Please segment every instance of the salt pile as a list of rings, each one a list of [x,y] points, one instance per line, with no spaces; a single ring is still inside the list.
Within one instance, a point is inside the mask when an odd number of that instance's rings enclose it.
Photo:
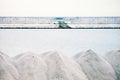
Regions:
[[[46,63],[48,67],[48,71],[47,69],[48,73],[47,75],[49,80],[88,80],[86,76],[83,72],[79,65],[74,61],[71,59],[70,59],[62,54],[62,53],[55,51],[51,51],[53,52],[49,52],[42,55],[42,56],[46,62]]]
[[[16,66],[20,75],[20,76],[19,80],[48,80],[46,74],[47,67],[43,60],[42,61],[41,57],[36,54],[29,52],[25,53],[19,55],[15,57],[16,62]]]
[[[18,80],[19,79],[19,75],[16,68],[15,67],[12,63],[11,61],[12,61],[7,55],[1,52],[0,53],[0,80]]]
[[[77,54],[78,55],[74,57],[76,61],[80,64],[83,70],[87,76],[89,80],[116,80],[116,76],[114,71],[111,65],[101,57],[91,50],[86,50],[88,51],[84,52]]]
[[[57,51],[51,51],[41,54],[37,54],[30,52],[23,53],[14,57],[15,58],[11,58],[5,54],[1,52],[0,53],[0,80],[120,80],[120,50],[110,51],[112,52],[107,53],[105,59],[97,54],[93,51],[92,50],[88,50],[84,52],[82,52],[74,56],[74,58],[75,59],[64,56],[61,52]]]
[[[114,50],[109,52],[108,52],[105,57],[106,57],[107,61],[112,65],[115,71],[117,76],[117,80],[120,80],[120,50]]]

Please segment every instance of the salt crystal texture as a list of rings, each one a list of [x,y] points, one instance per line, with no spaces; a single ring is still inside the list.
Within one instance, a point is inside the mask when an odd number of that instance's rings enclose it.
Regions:
[[[120,80],[120,50],[110,51],[112,52],[107,53],[105,58],[102,57],[97,54],[94,51],[90,50],[86,50],[88,51],[84,51],[74,56],[74,58],[70,58],[63,55],[62,52],[58,51],[51,51],[41,54],[36,54],[32,52],[28,52],[24,53],[18,55],[13,58],[11,58],[5,54],[1,52],[0,53],[0,80]]]
[[[5,54],[1,52],[0,53],[0,80],[19,80],[19,75],[17,70],[13,64],[12,65],[12,60],[9,58],[10,57]]]
[[[87,76],[89,80],[116,80],[116,76],[114,71],[111,65],[105,60],[101,57],[91,50],[86,50],[88,51],[84,52],[77,54],[78,55],[73,58],[81,65],[81,66],[83,70]]]
[[[48,75],[47,73],[48,79],[49,80],[88,80],[86,76],[83,72],[80,66],[73,60],[65,56],[61,53],[56,51],[51,51],[53,52],[49,52],[42,55],[42,56],[46,62],[46,63],[48,67],[48,71],[47,69]]]
[[[47,67],[45,63],[41,58],[41,57],[36,54],[29,52],[25,53],[19,55],[15,57],[16,61],[16,66],[19,72],[20,76],[19,80],[48,80],[46,74]]]
[[[108,52],[105,57],[106,57],[106,59],[113,67],[115,71],[117,76],[117,80],[120,80],[120,50],[114,50],[109,52]]]

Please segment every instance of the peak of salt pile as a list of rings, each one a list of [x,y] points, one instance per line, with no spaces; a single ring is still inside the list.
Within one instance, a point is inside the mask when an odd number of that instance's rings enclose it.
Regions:
[[[120,80],[120,50],[114,50],[109,52],[108,52],[105,57],[106,57],[106,59],[113,67],[115,71],[117,76],[117,80]]]
[[[87,50],[86,52],[82,52],[82,53],[76,55],[81,55],[75,59],[81,66],[83,70],[87,76],[89,80],[116,80],[116,76],[114,71],[111,65],[101,57],[95,53],[95,52],[91,50]]]
[[[57,51],[50,51],[52,52],[48,52],[44,54],[42,54],[42,56],[46,63],[48,67],[48,68],[47,72],[48,70],[47,77],[48,75],[48,80],[88,80],[86,76],[83,72],[80,66],[73,60],[63,55],[61,52]]]
[[[5,54],[1,52],[0,53],[0,80],[18,80],[19,76],[19,75],[16,68],[15,67],[12,63],[9,57],[10,56],[8,56]]]
[[[25,53],[19,55],[14,58],[15,60],[16,58],[16,66],[19,72],[20,76],[19,80],[48,80],[46,76],[46,73],[47,67],[45,63],[41,58],[39,55],[29,52]]]

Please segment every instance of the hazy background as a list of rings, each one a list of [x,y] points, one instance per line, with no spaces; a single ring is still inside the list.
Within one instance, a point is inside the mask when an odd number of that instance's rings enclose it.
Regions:
[[[57,29],[45,29],[31,30],[33,29],[27,30],[23,30],[25,29],[19,30],[14,30],[8,29],[10,30],[0,30],[0,50],[5,53],[11,56],[14,56],[21,53],[31,51],[35,53],[41,53],[53,50],[57,50],[62,52],[66,55],[70,56],[75,55],[75,54],[84,50],[86,50],[91,49],[100,54],[103,54],[111,50],[118,49],[120,49],[120,30],[110,29],[75,29],[69,30],[71,29],[65,30],[61,29],[55,30]]]
[[[47,51],[57,49],[55,50],[59,50],[67,54],[72,55],[83,50],[92,49],[93,49],[97,52],[101,53],[101,54],[107,51],[120,48],[120,30],[90,30],[86,29],[88,30],[0,30],[0,50],[8,54],[8,55],[13,56],[20,53],[28,51],[32,51],[36,53],[39,53]],[[0,16],[41,16],[49,17],[58,16],[56,17],[63,16],[120,16],[120,0],[0,0]]]

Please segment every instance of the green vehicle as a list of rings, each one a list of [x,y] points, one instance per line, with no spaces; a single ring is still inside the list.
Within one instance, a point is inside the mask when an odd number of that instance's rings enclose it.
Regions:
[[[63,21],[59,21],[58,24],[59,24],[58,28],[66,29],[71,28],[69,25],[66,25],[68,24]]]

